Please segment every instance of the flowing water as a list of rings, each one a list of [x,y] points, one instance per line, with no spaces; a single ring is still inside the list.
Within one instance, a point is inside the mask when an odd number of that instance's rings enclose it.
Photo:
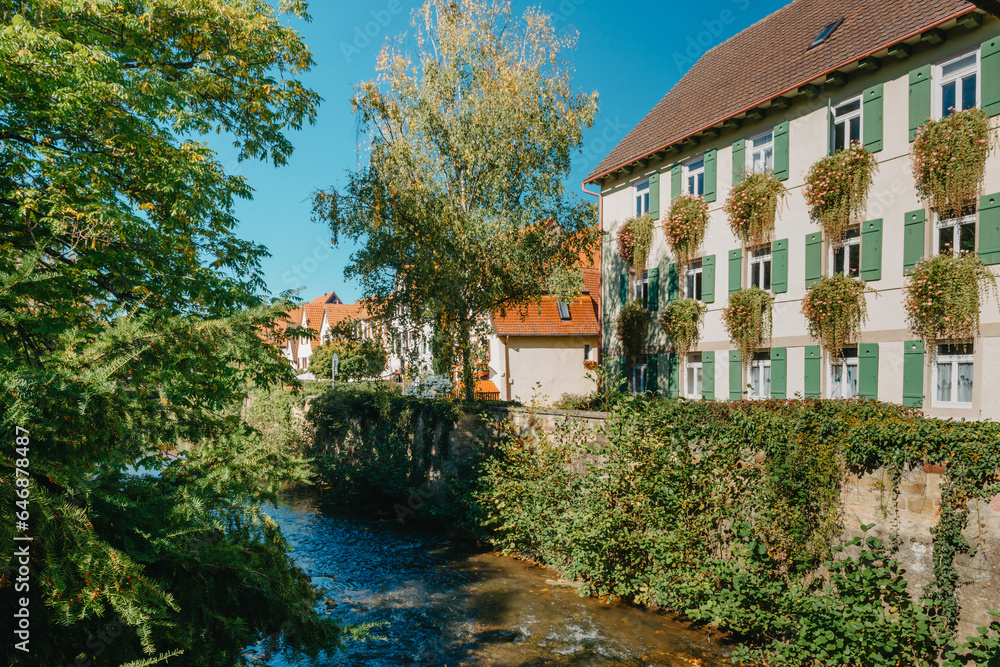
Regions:
[[[726,664],[726,651],[703,630],[695,630],[666,616],[619,603],[608,604],[594,598],[580,597],[577,591],[559,582],[557,573],[527,563],[479,551],[434,532],[353,513],[325,510],[318,497],[310,492],[285,493],[278,508],[270,510],[294,548],[293,558],[327,594],[323,612],[344,623],[382,622],[377,632],[386,640],[351,644],[337,655],[334,665],[500,665],[505,666],[564,665],[617,665],[710,666]],[[276,660],[269,662],[274,667],[284,664]]]

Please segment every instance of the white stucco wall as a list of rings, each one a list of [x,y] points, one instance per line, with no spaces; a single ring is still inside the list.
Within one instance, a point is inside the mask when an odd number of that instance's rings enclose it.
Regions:
[[[503,381],[509,379],[511,398],[529,404],[536,396],[540,405],[550,405],[560,399],[563,394],[588,394],[596,389],[595,383],[586,378],[587,370],[584,366],[584,353],[586,344],[594,350],[592,358],[596,359],[596,349],[599,343],[597,336],[555,336],[517,337],[511,336],[508,341],[509,378],[504,377],[503,341],[500,341],[499,356],[492,365],[498,369],[499,376],[492,378],[501,392],[501,398],[505,398]]]

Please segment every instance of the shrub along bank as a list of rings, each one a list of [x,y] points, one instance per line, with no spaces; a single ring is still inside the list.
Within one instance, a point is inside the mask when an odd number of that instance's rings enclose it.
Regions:
[[[980,629],[979,636],[961,644],[953,639],[958,618],[956,555],[976,548],[964,535],[973,501],[990,499],[1000,491],[1000,427],[992,423],[966,423],[928,419],[900,406],[871,402],[813,400],[723,403],[627,399],[619,403],[605,425],[606,443],[572,424],[555,433],[528,437],[504,426],[452,499],[452,516],[464,516],[482,537],[504,552],[525,555],[586,583],[585,592],[619,597],[676,610],[696,621],[733,631],[745,640],[733,656],[736,662],[763,665],[929,665],[943,657],[946,665],[995,665],[1000,656],[1000,621]],[[405,493],[414,483],[408,446],[414,425],[455,423],[462,414],[457,405],[392,397],[363,401],[360,396],[325,397],[313,405],[318,441],[342,442],[351,429],[363,436],[322,466],[347,489]],[[841,489],[846,473],[888,471],[887,509],[904,470],[926,463],[945,464],[939,522],[934,531],[934,580],[916,597],[893,556],[895,544],[869,534],[838,546],[843,531]]]

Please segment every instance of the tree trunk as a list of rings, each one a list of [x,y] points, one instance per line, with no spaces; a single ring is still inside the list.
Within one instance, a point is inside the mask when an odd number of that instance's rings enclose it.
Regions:
[[[471,322],[463,321],[460,326],[460,343],[463,365],[463,382],[464,386],[465,400],[470,402],[474,400],[474,395],[475,385],[473,377],[473,352],[470,337]]]

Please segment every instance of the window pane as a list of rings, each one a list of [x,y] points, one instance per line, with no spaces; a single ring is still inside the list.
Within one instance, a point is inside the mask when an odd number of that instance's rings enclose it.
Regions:
[[[956,102],[956,82],[952,81],[942,86],[942,106],[941,113],[942,117],[950,116],[954,109]]]
[[[861,126],[861,121],[860,117],[856,117],[849,120],[850,128],[850,143],[859,143],[861,138],[860,134]]]
[[[937,364],[937,400],[943,402],[950,402],[952,394],[952,364],[949,362]]]
[[[773,138],[773,132],[769,132],[765,134],[760,136],[753,139],[753,147],[758,148],[766,145],[772,142]]]
[[[861,103],[860,99],[856,99],[836,107],[834,113],[837,118],[848,113],[859,110]]]
[[[942,67],[942,76],[946,77],[960,71],[965,68],[975,66],[976,62],[976,54],[972,53],[958,60],[947,64]]]
[[[700,195],[704,195],[704,179],[705,177],[703,172],[697,175],[697,188],[695,194]]]
[[[851,244],[847,249],[850,256],[849,267],[850,271],[849,276],[857,277],[860,273],[860,246],[856,244]]]
[[[977,77],[975,73],[962,79],[962,110],[967,110],[976,106],[977,89]]]
[[[695,378],[695,368],[690,365],[687,369],[687,377],[685,386],[687,391],[688,395],[694,394]]]
[[[755,397],[760,396],[760,368],[757,364],[753,364],[749,369],[749,383],[751,386],[751,395]]]
[[[956,401],[960,403],[972,403],[973,374],[973,363],[958,363],[958,370],[957,395]]]
[[[771,262],[772,261],[768,260],[763,263],[763,282],[762,289],[768,292],[771,288]]]
[[[858,387],[858,366],[855,364],[845,364],[846,368],[847,377],[844,390],[844,398],[852,398],[857,395]]]
[[[835,143],[834,147],[836,151],[842,150],[846,148],[845,141],[846,136],[845,133],[845,122],[835,124]]]
[[[689,272],[686,277],[686,289],[685,291],[687,298],[697,298],[695,295],[695,278],[696,274]]]
[[[752,263],[751,266],[751,286],[756,287],[760,287],[760,263]]]
[[[832,367],[831,398],[836,399],[843,398],[843,366],[839,363],[835,363]]]
[[[844,246],[840,246],[834,250],[833,265],[834,263],[833,275],[840,275],[844,273],[845,259],[845,252],[846,250]]]
[[[693,395],[697,397],[702,394],[702,368],[703,367],[699,366],[694,369],[695,379]]]
[[[771,370],[768,364],[761,369],[763,382],[761,397],[769,397],[770,395]]]
[[[695,274],[695,285],[694,294],[693,298],[700,301],[702,298],[702,272],[700,271]]]
[[[960,226],[960,244],[959,248],[961,252],[971,252],[975,250],[975,223],[967,223]]]
[[[950,254],[953,248],[954,232],[954,226],[949,226],[939,229],[939,251],[938,249],[939,254]]]

